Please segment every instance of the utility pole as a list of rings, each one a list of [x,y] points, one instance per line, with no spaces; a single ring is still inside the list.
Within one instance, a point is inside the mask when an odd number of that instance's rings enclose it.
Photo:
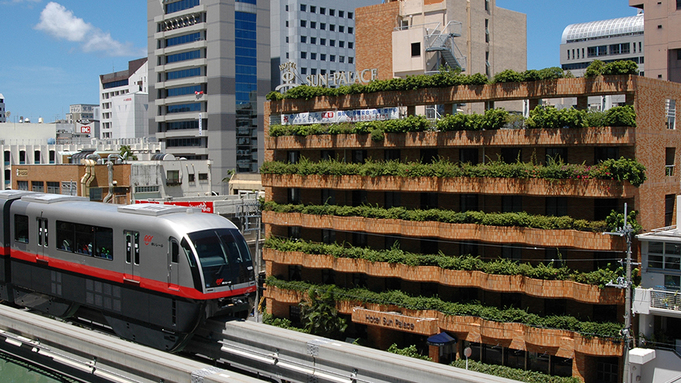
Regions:
[[[614,232],[605,232],[605,234],[625,237],[627,245],[626,258],[626,280],[622,280],[623,278],[618,278],[617,283],[609,282],[606,286],[621,288],[625,288],[625,323],[621,333],[624,339],[624,362],[623,383],[631,383],[631,378],[629,356],[629,352],[632,346],[631,323],[631,288],[632,284],[631,279],[631,250],[633,229],[631,225],[627,223],[628,214],[627,207],[627,202],[624,205],[624,223],[623,227],[619,228]]]

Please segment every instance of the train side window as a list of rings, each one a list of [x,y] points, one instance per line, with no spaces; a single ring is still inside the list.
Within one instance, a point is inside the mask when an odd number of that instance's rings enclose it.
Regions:
[[[139,265],[140,263],[140,257],[139,238],[139,233],[135,231],[134,236],[134,261],[135,265]]]
[[[94,256],[100,258],[108,260],[113,260],[113,229],[109,228],[99,227],[95,227],[95,241]]]
[[[73,252],[74,236],[74,224],[72,223],[61,221],[56,221],[57,233],[57,243],[56,245],[58,249],[69,252]]]
[[[15,214],[15,241],[25,243],[29,243],[29,221],[28,216]]]

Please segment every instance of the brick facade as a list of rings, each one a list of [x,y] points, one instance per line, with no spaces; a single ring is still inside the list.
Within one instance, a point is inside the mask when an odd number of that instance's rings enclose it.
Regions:
[[[525,83],[454,87],[315,98],[310,100],[285,100],[266,103],[266,159],[285,162],[288,151],[295,151],[312,161],[320,161],[322,150],[333,150],[337,157],[348,159],[352,150],[365,149],[368,157],[382,159],[386,150],[399,149],[401,161],[416,160],[423,149],[437,149],[438,155],[457,162],[461,149],[476,148],[482,156],[492,156],[509,147],[523,148],[521,161],[528,162],[543,155],[548,147],[565,147],[568,151],[567,162],[593,164],[596,160],[595,149],[616,147],[619,155],[635,159],[646,167],[647,180],[638,188],[626,182],[603,180],[558,180],[480,178],[458,179],[298,175],[262,175],[267,199],[286,204],[287,190],[299,190],[303,203],[323,204],[321,190],[334,191],[337,205],[356,205],[357,192],[364,192],[364,203],[383,206],[390,196],[400,195],[402,206],[418,207],[424,193],[437,194],[438,208],[456,210],[462,209],[461,195],[476,195],[481,210],[499,211],[505,196],[519,196],[524,211],[533,214],[545,214],[544,204],[547,197],[566,198],[567,213],[570,217],[591,220],[604,205],[619,209],[626,201],[631,209],[639,210],[637,221],[647,230],[665,226],[665,196],[679,194],[681,183],[678,168],[670,174],[666,169],[666,148],[681,148],[681,136],[678,127],[666,127],[665,100],[681,100],[681,85],[637,76],[609,76],[590,79],[577,78]],[[622,93],[637,112],[636,127],[615,127],[553,130],[509,129],[490,131],[395,133],[386,134],[383,140],[374,141],[367,135],[327,135],[300,137],[267,137],[270,121],[278,121],[280,114],[314,111],[344,110],[399,106],[413,113],[418,106],[460,103],[488,103],[527,99],[536,104],[540,99],[590,96]],[[545,261],[545,249],[558,249],[566,254],[572,268],[587,271],[597,268],[593,258],[619,258],[626,247],[622,238],[575,230],[544,230],[528,228],[354,217],[268,212],[263,213],[267,236],[287,236],[292,228],[297,228],[302,239],[321,242],[326,232],[335,232],[335,242],[353,243],[356,233],[367,235],[365,247],[387,249],[396,238],[405,251],[462,255],[464,245],[474,243],[486,260],[502,256],[506,247],[521,247],[522,261],[535,264]],[[264,252],[270,275],[287,276],[293,266],[301,267],[301,279],[322,284],[322,272],[334,270],[337,283],[350,285],[357,275],[366,275],[368,288],[375,290],[390,289],[396,280],[401,290],[413,295],[433,290],[442,299],[459,300],[463,291],[477,290],[477,298],[492,306],[503,306],[514,293],[518,295],[530,312],[548,313],[550,304],[561,301],[568,312],[595,314],[604,310],[620,321],[624,310],[623,291],[566,281],[541,280],[517,276],[490,275],[481,272],[446,270],[433,266],[415,267],[292,252],[282,253],[269,249]],[[605,339],[583,337],[576,332],[535,328],[516,323],[499,323],[471,317],[450,317],[434,311],[413,311],[364,303],[365,310],[394,311],[412,318],[438,318],[438,331],[447,331],[461,340],[571,359],[573,375],[588,382],[595,380],[599,361],[620,357],[623,351],[622,343]],[[398,330],[356,322],[364,327],[372,345],[386,347],[409,337]],[[290,307],[301,299],[294,293],[272,288],[268,293],[268,310],[286,316]],[[339,302],[339,308],[352,319],[352,305]],[[679,163],[680,153],[676,150],[672,165]],[[437,242],[432,249],[424,239]]]

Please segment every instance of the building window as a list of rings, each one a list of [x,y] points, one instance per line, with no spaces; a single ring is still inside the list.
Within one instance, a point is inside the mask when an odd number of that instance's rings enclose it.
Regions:
[[[287,203],[292,204],[300,204],[301,202],[300,193],[300,189],[298,188],[289,188],[288,187],[287,192],[288,193],[287,198],[288,199]]]
[[[514,261],[520,261],[522,258],[521,248],[515,245],[502,245],[501,258],[506,259]]]
[[[420,42],[416,42],[411,44],[411,56],[414,57],[419,57],[421,54],[421,46]]]
[[[189,174],[188,175],[188,182],[193,183],[195,182],[195,174],[191,173]]]
[[[303,43],[307,43],[307,36],[300,36],[300,42]]]
[[[674,208],[675,204],[676,196],[675,194],[670,194],[665,196],[665,226],[670,226],[673,224]]]
[[[546,215],[549,216],[561,217],[567,215],[567,197],[546,197]]]
[[[317,23],[313,21],[311,21],[310,24],[310,28],[312,29],[316,29],[316,25]]]
[[[345,56],[339,56],[339,61],[340,63],[344,63],[345,61]]]
[[[329,26],[329,30],[331,31],[335,31],[335,24],[330,24]]]
[[[619,155],[619,148],[615,147],[595,147],[594,150],[594,163],[598,163],[604,161],[608,159],[618,159]]]
[[[41,162],[41,152],[39,150],[35,150],[37,151],[34,151],[34,164],[40,164]]]
[[[680,10],[681,8],[681,0],[676,0],[676,10]]]
[[[310,6],[310,13],[316,13],[316,6]]]
[[[306,27],[306,20],[300,20],[300,27]]]
[[[673,270],[677,271],[681,270],[681,244],[668,242],[654,242],[648,242],[647,253],[647,267],[650,269],[658,269]]]
[[[316,60],[317,58],[317,54],[315,53],[311,53],[310,55],[310,59],[312,60]],[[306,73],[301,73],[304,74]]]
[[[326,8],[322,7],[320,7],[320,11],[318,12],[322,15],[325,15],[326,13]]]
[[[345,43],[344,41],[340,41],[339,40],[338,45],[340,48],[344,48]]]
[[[19,152],[19,164],[25,164],[26,162],[26,152],[22,150],[22,151]]]
[[[322,30],[326,30],[326,23],[320,23],[320,29]]]
[[[488,43],[490,42],[489,22],[489,19],[485,19],[485,42]]]
[[[347,14],[349,19],[352,19],[354,17],[354,13],[352,12],[348,12]]]
[[[306,75],[307,73],[307,69],[306,67],[302,67],[301,69],[301,73],[302,75]]]
[[[35,192],[44,192],[44,185],[43,181],[32,181],[31,184],[31,190]]]
[[[28,181],[17,181],[17,189],[19,190],[23,190],[28,191]]]
[[[311,37],[310,40],[310,44],[316,44],[317,38],[315,37]]]
[[[490,6],[489,1],[490,0],[485,0],[484,6],[485,11],[489,11],[490,9],[489,4]]]
[[[335,243],[336,238],[336,234],[334,230],[327,229],[323,229],[322,232],[322,242],[326,244],[331,244]]]
[[[345,29],[344,31],[344,26],[339,25],[338,28],[338,32],[340,33],[344,33]]]
[[[338,17],[340,18],[345,17],[345,15],[344,11],[340,10],[338,12]]]
[[[523,211],[522,208],[522,196],[503,195],[502,198],[502,212],[506,213],[507,212],[519,212]]]
[[[320,38],[320,45],[326,45],[326,39],[324,38]]]
[[[322,61],[326,61],[326,54],[320,54],[320,60]]]
[[[336,41],[332,39],[333,40],[329,40],[329,46],[334,47],[335,45],[335,43]]]
[[[336,56],[334,55],[330,55],[329,57],[329,61],[334,62],[335,62],[335,60]]]
[[[208,173],[199,173],[199,181],[208,181]]]
[[[306,5],[304,4],[300,4],[300,10],[301,12],[305,12],[306,10]]]
[[[58,182],[49,182],[48,180],[47,185],[47,193],[56,194],[60,194],[60,183]]]
[[[329,9],[329,16],[335,16],[335,10],[333,9]]]
[[[321,191],[321,195],[322,203],[325,205],[336,205],[336,193],[334,189],[322,189]]]
[[[603,56],[607,55],[608,50],[608,46],[606,45],[602,45],[604,46],[598,46],[588,47],[587,50],[587,56],[590,57],[594,57]]]
[[[307,52],[301,51],[300,54],[301,59],[306,59],[307,57]]]
[[[354,58],[352,57],[348,57],[348,63],[352,64],[354,62]]]
[[[474,194],[460,194],[460,212],[473,211],[478,211],[478,195]]]
[[[619,366],[619,362],[617,357],[610,358],[600,358],[596,364],[596,381],[603,383],[616,383],[618,380]]]
[[[618,44],[611,44],[609,47],[609,53],[610,55],[629,54],[630,52],[630,43],[622,43]]]
[[[675,104],[675,100],[671,99],[667,99],[665,102],[666,120],[666,125],[667,129],[675,129],[675,117],[676,111]]]
[[[352,42],[348,42],[348,48],[350,49],[354,49],[354,43]]]
[[[666,148],[666,154],[665,175],[668,176],[673,176],[674,174],[675,158],[675,148],[673,147],[670,147]]]

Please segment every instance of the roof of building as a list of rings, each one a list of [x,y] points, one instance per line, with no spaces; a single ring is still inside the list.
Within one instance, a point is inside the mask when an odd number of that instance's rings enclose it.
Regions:
[[[617,36],[622,35],[643,33],[644,29],[644,18],[642,13],[634,16],[605,20],[594,21],[585,23],[573,24],[567,26],[564,30],[562,36],[561,44],[574,41],[594,39]]]

